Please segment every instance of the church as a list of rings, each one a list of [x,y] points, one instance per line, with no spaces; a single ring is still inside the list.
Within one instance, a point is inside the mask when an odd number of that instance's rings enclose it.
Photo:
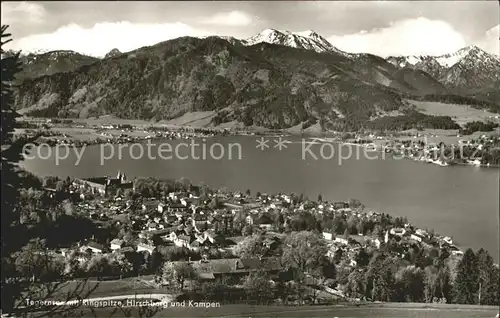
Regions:
[[[88,189],[94,194],[98,194],[104,196],[108,195],[111,189],[129,189],[133,188],[133,181],[128,181],[126,175],[120,171],[115,178],[106,176],[101,177],[81,178],[77,178],[73,181],[73,185],[78,188],[82,189]]]

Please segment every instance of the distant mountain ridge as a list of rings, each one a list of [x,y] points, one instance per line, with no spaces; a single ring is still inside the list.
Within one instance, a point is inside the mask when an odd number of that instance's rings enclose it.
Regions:
[[[54,51],[50,51],[39,53],[20,54],[20,61],[22,64],[22,71],[16,75],[18,80],[22,80],[32,78],[51,75],[57,73],[71,71],[79,67],[99,61],[99,59],[97,58],[85,55],[69,50],[56,50]],[[12,55],[16,53],[12,51],[8,51],[5,55]]]
[[[500,80],[500,57],[486,52],[476,46],[468,46],[453,53],[437,56],[431,56],[427,55],[419,56],[391,56],[386,59],[397,67],[418,69],[427,72],[446,86],[452,89],[459,90],[480,89],[490,85]]]
[[[439,56],[423,55],[401,56],[391,56],[385,59],[395,66],[401,68],[409,68],[426,72],[446,87],[454,91],[473,90],[483,89],[487,87],[494,86],[496,82],[500,80],[500,57],[486,52],[476,46],[468,46],[457,51]],[[266,29],[256,35],[245,39],[239,39],[228,36],[218,36],[234,45],[250,46],[262,43],[267,43],[286,46],[299,49],[310,50],[320,53],[336,53],[352,59],[360,59],[372,54],[360,53],[348,53],[337,48],[322,36],[312,30],[300,32],[292,32],[284,30]],[[28,65],[19,77],[23,78],[27,77],[32,78],[64,71],[68,71],[83,65],[87,65],[96,62],[97,58],[88,56],[72,51],[61,51],[56,51],[22,54],[21,59],[24,65]],[[115,48],[106,54],[104,58],[115,57],[123,53]],[[45,61],[45,68],[38,66]],[[57,56],[47,60],[49,56]],[[38,58],[37,64],[32,62]]]
[[[386,59],[370,54],[351,54],[339,50],[314,31],[292,32],[267,29],[257,35],[244,40],[227,37],[212,36],[203,38],[182,37],[124,53],[112,49],[103,59],[88,57],[72,51],[56,51],[21,59],[25,68],[16,88],[16,105],[26,113],[37,116],[84,117],[112,114],[122,118],[161,119],[175,118],[187,112],[212,110],[218,113],[217,122],[234,121],[274,128],[290,127],[305,122],[317,122],[336,129],[359,129],[379,118],[395,112],[404,113],[407,109],[404,97],[420,98],[429,94],[439,96],[450,93],[450,87],[483,83],[495,76],[478,73],[470,83],[461,79],[471,71],[463,66],[477,65],[476,58],[487,58],[486,67],[491,64],[485,52],[472,49],[461,55],[458,62],[446,69],[436,58],[423,57],[411,65],[408,57],[391,57]],[[438,68],[449,82],[437,80],[432,67]],[[488,91],[481,91],[478,96],[490,96]],[[414,65],[425,64],[428,70]],[[445,127],[454,126],[446,122]],[[454,101],[461,97],[453,96]]]
[[[264,42],[272,44],[282,45],[300,49],[313,50],[320,53],[327,52],[332,52],[348,54],[336,48],[324,38],[317,33],[311,30],[300,32],[280,31],[273,29],[266,29],[258,34],[242,41],[243,45],[253,45]]]

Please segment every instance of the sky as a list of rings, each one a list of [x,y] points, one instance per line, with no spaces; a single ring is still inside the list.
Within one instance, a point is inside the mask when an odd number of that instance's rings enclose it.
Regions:
[[[269,28],[294,32],[313,30],[327,39],[336,47],[347,52],[376,54],[384,57],[392,55],[439,55],[453,52],[468,45],[476,45],[490,53],[499,54],[500,10],[498,1],[405,1],[293,1],[258,2],[244,1],[208,1],[204,2],[190,1],[158,2],[108,1],[98,2],[84,1],[1,2],[1,23],[10,25],[9,30],[14,39],[6,48],[28,52],[43,50],[72,50],[88,55],[101,57],[114,48],[124,52],[182,36],[220,35],[247,38]]]

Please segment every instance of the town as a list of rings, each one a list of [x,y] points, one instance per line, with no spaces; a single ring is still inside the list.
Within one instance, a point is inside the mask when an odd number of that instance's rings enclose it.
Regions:
[[[475,254],[470,248],[465,252],[455,245],[452,238],[434,233],[432,229],[417,228],[404,218],[371,211],[358,200],[326,201],[319,194],[316,201],[302,195],[278,193],[272,194],[233,191],[197,186],[185,179],[175,181],[150,178],[128,180],[124,173],[119,172],[115,177],[102,177],[66,179],[47,177],[42,180],[29,174],[25,175],[32,187],[22,190],[19,204],[20,224],[25,228],[26,236],[33,238],[20,253],[6,272],[14,277],[26,277],[36,281],[92,279],[119,282],[130,277],[138,287],[174,294],[178,301],[190,300],[226,303],[252,302],[264,304],[329,304],[341,302],[380,301],[400,301],[446,303],[460,302],[477,303],[476,298],[466,298],[479,291],[466,289],[452,292],[452,288],[459,288],[470,269],[463,263],[472,257],[486,263],[473,270],[486,270],[490,278],[498,274],[498,267],[487,252],[481,249]],[[496,304],[498,292],[493,279],[482,282],[480,304]],[[48,260],[50,264],[45,266],[38,263]]]
[[[368,134],[358,134],[348,134],[336,139],[315,138],[314,140],[325,141],[337,140],[344,144],[360,146],[372,151],[381,151],[392,155],[397,158],[404,158],[420,162],[436,164],[440,166],[447,166],[456,164],[489,167],[499,167],[500,163],[500,135],[497,133],[483,134],[468,138],[462,138],[457,134],[457,143],[429,142],[426,134],[417,133],[413,134],[393,136],[395,135],[387,136],[372,133]]]
[[[83,122],[75,122],[69,119],[62,120],[55,118],[42,120],[32,119],[26,119],[22,120],[21,128],[17,132],[18,138],[24,137],[28,139],[35,138],[37,142],[42,142],[51,146],[60,145],[79,147],[102,144],[127,144],[147,141],[148,140],[183,140],[197,138],[207,138],[217,136],[225,136],[229,134],[229,130],[223,129],[155,126],[156,125],[141,126],[122,123],[110,123],[90,124]]]

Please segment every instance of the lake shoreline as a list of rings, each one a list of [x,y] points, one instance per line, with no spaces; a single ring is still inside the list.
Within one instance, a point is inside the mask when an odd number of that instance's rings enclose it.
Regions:
[[[345,160],[340,166],[336,161],[328,160],[301,159],[300,146],[292,145],[280,151],[271,144],[271,148],[263,151],[256,149],[255,138],[226,136],[207,139],[207,144],[218,142],[222,143],[235,142],[241,144],[244,154],[242,160],[147,160],[135,160],[125,153],[123,158],[110,160],[100,164],[100,147],[87,147],[79,165],[75,166],[76,156],[71,155],[57,165],[52,157],[46,160],[36,159],[23,161],[22,167],[38,175],[53,175],[79,177],[89,177],[97,175],[115,175],[117,170],[124,172],[130,177],[155,177],[173,179],[184,177],[196,183],[204,183],[212,187],[225,186],[232,189],[259,191],[274,193],[278,191],[301,193],[313,198],[320,193],[327,199],[357,198],[375,211],[381,211],[396,216],[407,216],[416,226],[434,228],[437,232],[452,236],[461,247],[484,247],[498,255],[498,214],[494,212],[498,210],[498,176],[489,169],[460,169],[461,165],[447,169],[432,165],[426,167],[404,160],[368,160],[364,158]]]

